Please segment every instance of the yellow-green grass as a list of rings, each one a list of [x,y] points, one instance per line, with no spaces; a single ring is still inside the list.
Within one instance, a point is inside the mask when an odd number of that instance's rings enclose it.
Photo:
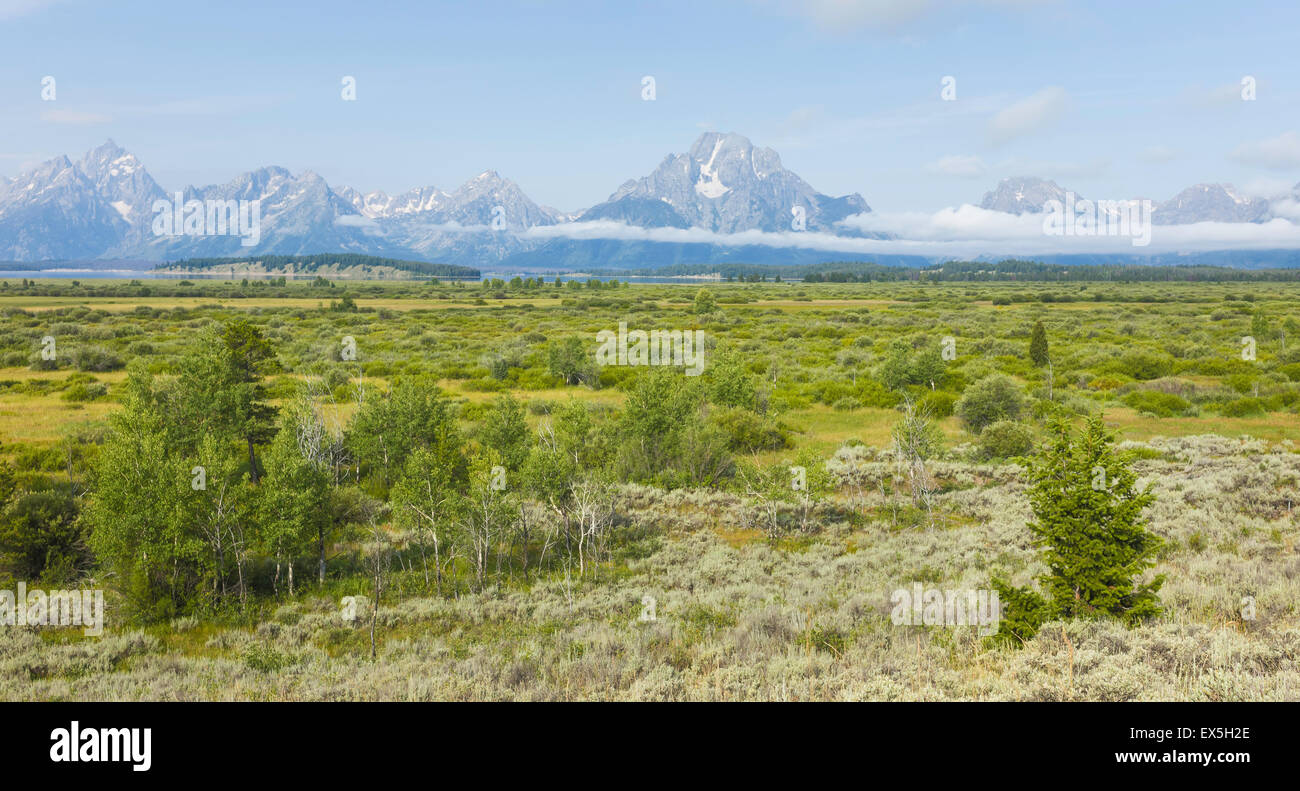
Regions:
[[[880,447],[890,444],[892,428],[900,416],[896,410],[883,408],[863,408],[851,410],[837,410],[825,405],[814,405],[808,408],[792,411],[782,416],[782,420],[798,432],[795,438],[797,448],[808,448],[828,455],[849,440],[858,440],[868,445]],[[962,431],[954,418],[940,420],[940,425],[950,440],[955,440]],[[782,454],[769,454],[777,457]]]
[[[118,407],[117,403],[102,401],[80,404],[71,404],[62,400],[59,392],[40,396],[8,393],[0,395],[0,444],[0,452],[4,452],[5,446],[15,442],[30,445],[48,445],[57,442],[75,425],[104,420],[111,411]]]
[[[1244,417],[1225,417],[1217,415],[1190,417],[1159,418],[1140,415],[1134,410],[1124,407],[1110,407],[1105,411],[1106,424],[1122,438],[1140,441],[1160,436],[1171,437],[1212,434],[1228,437],[1248,436],[1273,442],[1285,440],[1300,440],[1300,415],[1292,413],[1271,413],[1264,415]]]
[[[572,387],[568,388],[551,388],[536,390],[513,390],[509,392],[518,400],[523,401],[543,400],[564,403],[571,397],[590,403],[596,403],[616,406],[621,404],[625,398],[625,394],[617,390],[594,390],[583,387]],[[449,393],[472,402],[490,402],[503,393],[468,390],[463,389],[464,381],[443,379],[438,382],[439,386]]]
[[[0,381],[11,380],[24,380],[61,381],[67,378],[75,372],[69,369],[47,370],[34,370],[24,367],[0,367]],[[125,370],[90,374],[98,381],[112,384],[124,381],[127,375]]]
[[[169,297],[153,298],[131,297],[63,297],[0,296],[0,308],[14,307],[33,312],[39,312],[78,306],[111,312],[129,312],[140,306],[159,309],[195,308],[201,305],[217,305],[230,309],[280,308],[319,309],[328,306],[329,299],[293,297],[278,298],[270,297],[239,298],[195,297]],[[400,311],[461,308],[470,309],[509,305],[531,304],[537,307],[554,306],[560,304],[560,298],[539,298],[500,300],[485,299],[486,305],[477,305],[469,302],[427,298],[374,298],[358,297],[354,300],[359,307]]]
[[[819,299],[797,300],[756,300],[752,302],[735,304],[723,303],[720,307],[725,310],[751,308],[776,308],[798,310],[805,310],[830,307],[884,307],[899,304],[897,300],[875,298],[871,299]]]
[[[8,444],[19,443],[30,445],[50,445],[61,439],[69,429],[76,425],[103,420],[118,405],[108,400],[74,405],[61,399],[62,392],[53,392],[42,395],[11,393],[0,393],[0,453],[4,453]],[[40,371],[12,367],[0,369],[0,380],[27,380],[56,381],[65,379],[74,372],[68,370]],[[98,381],[113,384],[122,382],[127,375],[124,371],[92,374]]]
[[[1105,413],[1107,424],[1121,439],[1146,440],[1151,438],[1211,434],[1233,437],[1250,436],[1273,442],[1300,438],[1300,414],[1281,413],[1244,417],[1212,416],[1161,418],[1141,415],[1127,407],[1109,406]],[[777,461],[805,448],[827,456],[850,439],[881,448],[889,444],[898,413],[893,409],[875,408],[840,410],[817,404],[781,415],[781,419],[794,430],[794,450],[758,454],[761,461]],[[56,442],[74,425],[102,420],[119,405],[111,400],[72,405],[62,399],[60,391],[46,394],[0,393],[0,443],[49,444]],[[620,407],[627,396],[621,390],[572,387],[510,391],[520,401],[542,400],[563,403],[572,397],[588,403]],[[73,373],[69,370],[43,371],[0,367],[0,380],[62,381]],[[491,403],[500,393],[464,389],[465,381],[443,379],[438,384],[450,395],[474,403]],[[956,417],[938,421],[950,445],[974,439]],[[336,418],[345,423],[357,409],[353,402],[341,402],[334,407]],[[121,384],[127,375],[124,371],[93,374],[97,380],[113,385]],[[371,380],[381,387],[387,386],[383,380]]]

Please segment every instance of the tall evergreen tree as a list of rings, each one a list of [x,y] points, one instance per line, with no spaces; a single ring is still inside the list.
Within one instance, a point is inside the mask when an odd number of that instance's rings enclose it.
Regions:
[[[1045,597],[1029,589],[1015,589],[998,579],[993,581],[1005,608],[999,631],[1001,637],[1017,641],[1031,638],[1043,622],[1052,618],[1116,617],[1130,624],[1159,614],[1158,592],[1165,579],[1160,574],[1147,584],[1135,581],[1153,563],[1162,539],[1148,531],[1141,512],[1156,500],[1149,488],[1138,491],[1135,474],[1125,461],[1115,456],[1100,416],[1092,416],[1076,439],[1065,420],[1057,419],[1048,427],[1052,438],[1029,468],[1029,497],[1034,517],[1029,527],[1050,571],[1039,578]]]
[[[1040,367],[1049,364],[1049,348],[1045,328],[1042,321],[1037,321],[1033,329],[1029,349],[1029,356],[1034,365]]]
[[[251,477],[254,483],[258,483],[259,475],[255,446],[269,441],[275,434],[276,409],[266,402],[265,388],[262,382],[263,374],[275,369],[275,354],[270,343],[257,328],[243,318],[225,325],[221,333],[221,338],[229,352],[228,362],[231,374],[231,384],[235,393],[234,410],[230,417],[238,434],[247,444]]]

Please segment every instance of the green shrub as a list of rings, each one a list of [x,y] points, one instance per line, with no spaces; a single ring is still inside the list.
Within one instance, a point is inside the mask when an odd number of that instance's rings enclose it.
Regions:
[[[728,448],[734,452],[748,453],[789,448],[792,444],[789,430],[785,426],[771,418],[742,409],[730,408],[714,409],[710,415],[710,421],[721,429],[727,439]]]
[[[1009,420],[1000,420],[987,426],[980,432],[977,443],[977,455],[982,460],[1004,459],[1028,455],[1032,451],[1034,443],[1034,434],[1031,428],[1021,423]]]
[[[124,362],[113,353],[101,347],[88,346],[76,349],[73,353],[74,364],[78,370],[90,372],[105,372],[118,370],[124,367]]]
[[[556,401],[545,399],[533,399],[526,402],[526,407],[529,413],[536,416],[547,415],[552,414],[558,405]]]
[[[1291,382],[1300,382],[1300,363],[1289,363],[1279,367],[1277,370],[1288,378]]]
[[[20,446],[14,460],[15,468],[20,471],[43,472],[56,472],[64,468],[64,458],[58,448],[52,447],[41,448],[26,446]]]
[[[34,371],[50,371],[57,370],[59,366],[59,357],[57,356],[53,359],[44,359],[39,351],[31,354],[29,358],[29,368]]]
[[[250,669],[258,672],[271,673],[279,671],[292,664],[291,658],[268,645],[257,643],[248,646],[243,655],[244,664]]]
[[[1172,357],[1145,351],[1132,351],[1105,366],[1106,371],[1113,373],[1120,373],[1141,381],[1155,379],[1170,375],[1173,371],[1174,362]]]
[[[1223,376],[1223,383],[1230,388],[1239,394],[1247,394],[1253,391],[1258,378],[1251,374],[1239,373]]]
[[[697,293],[694,300],[694,313],[698,315],[712,313],[717,309],[717,303],[711,291],[705,288],[701,288]]]
[[[955,406],[955,412],[971,430],[978,432],[987,426],[999,420],[1015,420],[1021,415],[1025,407],[1025,397],[1019,385],[1008,376],[1001,374],[993,374],[984,378],[967,388]]]
[[[1179,396],[1174,394],[1148,390],[1142,390],[1129,393],[1121,399],[1123,403],[1141,413],[1153,415],[1157,417],[1166,418],[1185,415],[1191,410],[1192,405],[1187,401]]]
[[[332,366],[327,369],[323,378],[326,386],[330,391],[334,391],[341,387],[348,385],[350,381],[349,372],[340,366]]]
[[[0,558],[18,579],[63,583],[71,581],[88,566],[90,558],[85,546],[83,529],[70,486],[62,485],[50,490],[26,493],[11,503],[0,518]]]
[[[946,391],[931,391],[919,400],[918,406],[926,410],[931,417],[938,419],[949,417],[953,415],[957,398],[954,394]]]
[[[1225,417],[1238,417],[1257,416],[1266,414],[1265,404],[1260,398],[1247,397],[1238,399],[1224,404],[1219,407],[1219,413]]]
[[[69,386],[61,395],[62,400],[74,403],[90,402],[105,396],[108,389],[104,383],[96,382],[85,383],[77,382]]]

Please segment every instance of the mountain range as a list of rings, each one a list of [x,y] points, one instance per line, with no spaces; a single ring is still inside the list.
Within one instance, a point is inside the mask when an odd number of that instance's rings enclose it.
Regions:
[[[844,237],[891,238],[885,233],[862,233],[844,219],[873,211],[861,195],[827,196],[784,167],[776,150],[756,147],[742,135],[707,132],[685,152],[668,155],[651,174],[624,182],[603,203],[569,214],[533,202],[516,183],[489,169],[449,192],[430,185],[394,195],[331,185],[311,170],[296,174],[275,165],[244,173],[228,183],[167,191],[153,179],[138,158],[109,140],[75,162],[61,155],[16,177],[0,180],[0,260],[23,262],[93,259],[163,261],[194,257],[355,253],[491,268],[541,269],[634,268],[726,261],[799,263],[845,258],[845,254],[803,248],[771,246],[756,237],[751,245],[722,244],[706,234],[703,241],[621,233],[570,233],[571,229],[610,228],[701,230],[715,234],[803,230]],[[1155,206],[1155,224],[1183,224],[1207,221],[1261,223],[1275,216],[1270,201],[1243,196],[1227,184],[1198,184]],[[178,196],[183,205],[196,200],[208,207],[257,201],[260,223],[257,235],[155,232],[159,201],[175,204]],[[1014,214],[1039,213],[1048,199],[1064,200],[1066,190],[1052,181],[1032,177],[1006,178],[982,198],[981,208]],[[918,256],[871,256],[880,262],[916,263]]]
[[[1273,217],[1272,202],[1265,198],[1244,196],[1230,184],[1202,183],[1187,188],[1168,200],[1153,203],[1152,222],[1158,225],[1178,225],[1202,222],[1241,222],[1254,223],[1265,222]],[[1049,180],[1028,176],[1003,179],[994,190],[985,193],[979,207],[984,209],[1015,214],[1042,213],[1048,200],[1065,201],[1068,190]],[[1085,197],[1075,192],[1076,202]],[[1295,191],[1300,195],[1300,184],[1296,184]]]

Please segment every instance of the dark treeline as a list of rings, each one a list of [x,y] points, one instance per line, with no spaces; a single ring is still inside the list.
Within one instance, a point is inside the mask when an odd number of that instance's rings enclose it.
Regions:
[[[255,276],[236,279],[115,279],[28,279],[0,280],[0,295],[31,297],[159,298],[182,297],[210,299],[221,301],[249,298],[336,298],[345,292],[355,298],[376,297],[412,297],[451,298],[475,284],[459,280],[440,281],[436,278],[405,281],[367,281],[345,280],[335,282],[318,275],[312,278],[291,279],[284,276],[259,277]]]
[[[1126,264],[1051,264],[1029,260],[1007,259],[996,263],[975,261],[948,261],[925,267],[889,266],[867,261],[832,261],[808,265],[770,265],[735,263],[704,265],[680,264],[646,271],[610,270],[610,274],[643,275],[670,277],[716,274],[728,282],[766,282],[799,281],[810,283],[898,282],[907,281],[992,282],[1001,281],[1034,282],[1300,282],[1300,269],[1247,269],[1198,265],[1161,266]]]
[[[1059,282],[1300,282],[1300,269],[1245,269],[1196,265],[1165,266],[1076,264],[1072,265],[1047,264],[1034,261],[1008,259],[998,263],[950,261],[920,270],[919,276],[924,280],[991,281],[1025,280]]]
[[[265,255],[252,258],[233,257],[217,258],[192,258],[161,264],[156,268],[178,268],[199,273],[226,267],[250,264],[263,266],[268,270],[280,270],[290,267],[297,272],[314,272],[323,267],[333,266],[344,267],[384,267],[426,276],[457,278],[476,278],[480,276],[480,270],[465,266],[388,258],[357,254],[321,254],[301,256]]]
[[[803,274],[803,282],[873,282],[913,280],[959,282],[1214,282],[1300,282],[1300,269],[1263,269],[1253,270],[1195,265],[1182,266],[1104,265],[1062,265],[1023,260],[1008,259],[997,263],[961,261],[951,261],[919,269],[881,267],[875,264],[856,262],[839,262],[820,265],[820,269]]]

